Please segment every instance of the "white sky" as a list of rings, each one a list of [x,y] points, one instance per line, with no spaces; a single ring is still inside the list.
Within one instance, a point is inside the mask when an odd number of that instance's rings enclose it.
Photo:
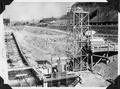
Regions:
[[[13,2],[11,5],[7,6],[5,11],[4,12],[4,17],[8,17],[9,18],[13,21],[24,20],[24,21],[27,20],[34,20],[32,19],[37,20],[38,18],[38,20],[42,18],[49,17],[53,17],[51,16],[56,17],[58,17],[66,13],[66,12],[68,8],[69,7],[74,3],[72,2]]]

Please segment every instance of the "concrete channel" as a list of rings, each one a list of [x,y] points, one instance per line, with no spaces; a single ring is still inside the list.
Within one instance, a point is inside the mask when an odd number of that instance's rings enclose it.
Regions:
[[[13,61],[12,62],[11,64],[13,65],[9,67],[8,70],[9,81],[11,86],[16,86],[14,87],[21,86],[40,86],[41,84],[41,82],[38,76],[36,76],[36,72],[35,71],[30,65],[26,59],[26,58],[21,50],[21,49],[18,42],[17,41],[15,36],[14,33],[9,33],[9,35],[7,34],[6,40],[6,44],[7,50],[11,51],[12,54],[13,52],[12,56],[9,54],[11,52],[7,52],[8,61],[9,60]],[[22,62],[20,62],[22,66],[17,66],[17,68],[15,64],[19,61],[14,62],[14,60],[15,60],[17,59]],[[15,56],[14,53],[16,54],[16,59],[11,58],[13,56]]]

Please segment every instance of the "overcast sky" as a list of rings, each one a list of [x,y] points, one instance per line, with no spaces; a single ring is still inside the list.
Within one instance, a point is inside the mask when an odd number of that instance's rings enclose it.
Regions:
[[[66,10],[67,12],[68,7],[69,7],[74,3],[72,2],[73,3],[69,2],[13,2],[11,5],[7,6],[5,11],[4,12],[4,17],[8,17],[9,18],[13,21],[17,21],[22,20],[26,21],[27,20],[34,20],[32,19],[37,20],[38,18],[38,20],[42,18],[50,17],[54,16],[52,17],[59,17],[64,14],[65,14]]]

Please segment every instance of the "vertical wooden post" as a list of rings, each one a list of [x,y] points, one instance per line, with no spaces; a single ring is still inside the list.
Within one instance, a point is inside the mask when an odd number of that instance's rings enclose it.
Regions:
[[[91,70],[93,70],[93,56],[91,54]]]
[[[66,59],[66,64],[65,68],[66,66],[65,73],[66,73],[65,76],[67,77],[67,60],[69,59]],[[67,84],[67,78],[66,79],[66,86]]]
[[[74,27],[75,26],[75,13],[73,12],[73,33],[75,35],[75,28]],[[73,71],[74,71],[75,61],[74,61],[74,58],[75,56],[74,56],[75,55],[75,47],[74,47],[74,49],[73,49],[73,58],[72,59],[73,60]],[[75,44],[75,41],[74,44]],[[74,45],[75,46],[75,45]]]
[[[89,60],[89,54],[87,54],[87,63],[86,67],[87,65],[87,69],[88,71],[89,62],[88,64]]]
[[[81,59],[83,58],[82,55],[82,51],[79,53],[81,54],[80,57],[81,55],[80,60],[80,70],[81,72],[83,68],[82,63],[83,60]]]
[[[61,60],[59,56],[58,65],[58,71],[57,76],[58,74],[58,78],[61,78],[62,68],[61,69],[62,65]],[[58,88],[60,85],[61,81],[59,79],[58,82]]]
[[[53,74],[52,67],[52,54],[51,56],[51,78],[53,78]],[[51,79],[50,86],[52,86],[52,81]]]
[[[43,87],[48,87],[48,83],[46,82],[42,83],[44,84]]]
[[[115,56],[113,54],[113,62],[115,60]],[[115,48],[115,43],[114,46],[114,51],[116,51]]]

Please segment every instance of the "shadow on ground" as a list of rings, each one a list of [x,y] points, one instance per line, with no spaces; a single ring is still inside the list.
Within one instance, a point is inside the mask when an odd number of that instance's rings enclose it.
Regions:
[[[120,75],[110,84],[112,85],[110,85],[105,89],[119,89],[120,87]]]
[[[2,77],[0,77],[0,89],[12,89],[8,84],[4,84],[4,81]]]

